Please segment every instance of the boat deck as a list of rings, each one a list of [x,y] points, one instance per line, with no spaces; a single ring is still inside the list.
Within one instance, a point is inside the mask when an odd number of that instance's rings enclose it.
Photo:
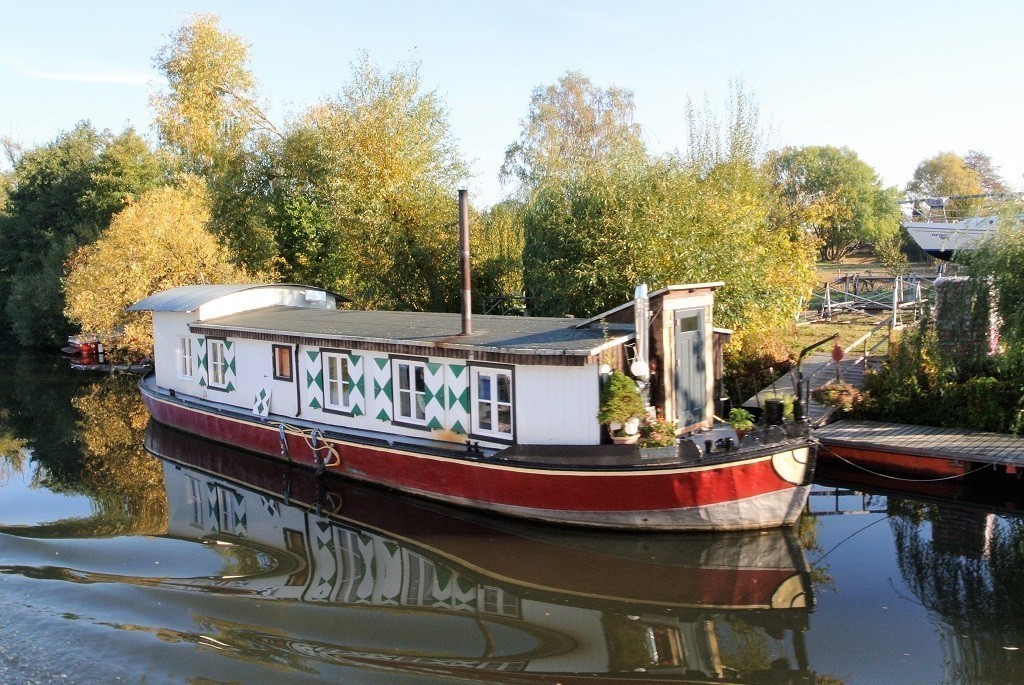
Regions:
[[[816,430],[815,435],[825,448],[835,446],[977,463],[1024,468],[1024,438],[1006,434],[970,431],[957,429],[856,420],[841,420]]]

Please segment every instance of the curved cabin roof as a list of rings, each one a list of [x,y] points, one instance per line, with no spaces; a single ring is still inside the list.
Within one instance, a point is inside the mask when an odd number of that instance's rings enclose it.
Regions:
[[[279,291],[294,295],[302,295],[307,302],[324,302],[333,298],[334,306],[349,299],[324,289],[294,284],[249,284],[218,284],[182,286],[155,293],[128,307],[126,311],[192,312],[219,299],[242,292],[260,290],[274,292]],[[322,293],[323,295],[311,295],[313,293]]]

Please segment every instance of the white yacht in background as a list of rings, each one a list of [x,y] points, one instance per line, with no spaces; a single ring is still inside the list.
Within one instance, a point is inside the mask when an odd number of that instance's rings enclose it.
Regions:
[[[994,213],[986,216],[957,217],[947,214],[946,208],[950,201],[964,199],[990,198],[990,195],[959,196],[915,199],[903,203],[904,215],[902,225],[925,253],[935,258],[948,261],[957,252],[975,249],[982,240],[990,235],[998,223],[1000,217]]]

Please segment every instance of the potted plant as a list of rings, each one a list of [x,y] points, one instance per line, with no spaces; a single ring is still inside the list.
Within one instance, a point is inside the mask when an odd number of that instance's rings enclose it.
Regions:
[[[754,427],[753,416],[749,411],[740,407],[730,409],[728,420],[730,425],[736,432],[739,439],[742,439],[747,432]]]
[[[645,405],[635,382],[618,369],[611,373],[600,394],[600,408],[597,418],[604,425],[608,426],[613,442],[624,443],[635,443],[639,436],[639,421],[645,414]]]
[[[650,457],[662,456],[669,457],[675,455],[678,441],[675,428],[675,422],[667,420],[659,416],[648,416],[640,423],[638,445],[643,456]]]
[[[863,395],[859,389],[847,382],[836,382],[815,388],[811,392],[811,397],[819,404],[826,407],[832,407],[841,412],[847,413],[859,408],[864,401]]]

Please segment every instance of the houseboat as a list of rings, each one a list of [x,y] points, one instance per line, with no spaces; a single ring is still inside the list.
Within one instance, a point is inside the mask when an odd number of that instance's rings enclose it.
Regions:
[[[772,426],[739,441],[734,431],[714,423],[716,335],[711,324],[714,294],[722,282],[670,286],[649,294],[640,287],[636,299],[589,319],[493,316],[338,309],[344,298],[327,290],[299,285],[196,285],[158,292],[129,308],[153,313],[155,370],[139,382],[144,400],[156,421],[203,437],[295,463],[457,505],[559,524],[657,530],[736,530],[793,525],[806,504],[816,450],[804,424]],[[648,395],[648,412],[673,420],[677,443],[660,449],[613,443],[598,418],[602,385],[615,370],[633,374]]]
[[[814,606],[813,585],[804,553],[793,530],[638,535],[624,531],[572,530],[487,515],[389,491],[330,474],[317,478],[310,470],[199,439],[151,422],[146,431],[146,449],[162,459],[170,537],[215,546],[225,559],[224,570],[197,577],[161,579],[161,585],[190,592],[189,608],[199,616],[213,616],[224,629],[214,632],[222,650],[248,652],[260,644],[282,669],[293,663],[330,681],[352,681],[354,668],[396,678],[451,678],[465,681],[510,683],[713,682],[749,683],[814,681],[804,640]],[[757,658],[749,658],[750,643],[758,645]]]

